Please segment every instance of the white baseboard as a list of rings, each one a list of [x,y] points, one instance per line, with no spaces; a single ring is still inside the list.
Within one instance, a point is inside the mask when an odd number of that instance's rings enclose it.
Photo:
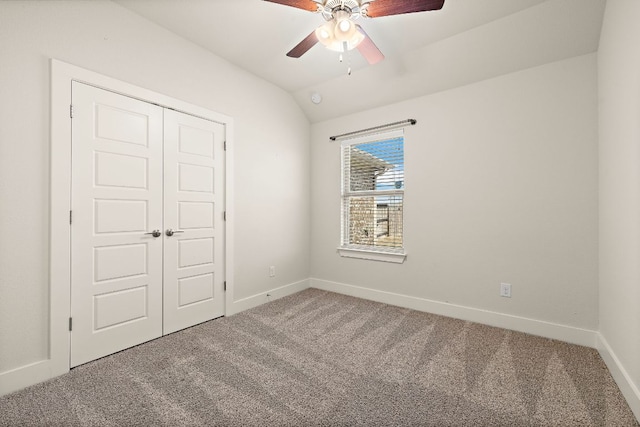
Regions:
[[[248,309],[256,307],[263,304],[301,291],[310,288],[310,279],[304,279],[304,280],[286,285],[253,295],[233,302],[232,306],[227,311],[228,315],[233,315]]]
[[[521,332],[594,348],[596,347],[596,331],[589,330],[527,318],[431,300],[366,288],[335,282],[312,278],[310,278],[310,287],[334,292],[388,304],[455,318]]]
[[[599,332],[597,335],[597,348],[601,356],[635,416],[640,423],[640,389],[633,381],[607,341]]]
[[[310,278],[266,291],[234,302],[228,315],[234,314],[309,288],[315,288],[402,307],[489,325],[596,348],[600,354],[637,419],[640,420],[640,389],[633,381],[609,344],[599,332],[494,312],[399,294],[370,289],[336,282]],[[48,380],[63,373],[49,360],[45,360],[0,373],[0,396],[8,394],[34,384]]]
[[[0,396],[8,394],[38,383],[45,381],[69,371],[62,372],[54,366],[51,360],[43,360],[8,371],[0,373]]]
[[[38,383],[46,381],[69,371],[68,367],[61,367],[60,363],[56,363],[52,360],[44,360],[23,366],[4,372],[0,373],[0,396],[8,394]],[[304,280],[280,287],[236,301],[233,304],[227,312],[228,316],[260,305],[306,289],[310,287],[308,278]]]

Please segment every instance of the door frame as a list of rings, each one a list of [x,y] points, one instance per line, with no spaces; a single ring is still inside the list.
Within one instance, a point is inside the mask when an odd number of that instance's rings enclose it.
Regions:
[[[226,133],[225,170],[225,273],[226,288],[225,297],[225,315],[232,315],[234,273],[234,236],[233,232],[234,226],[233,169],[234,161],[234,121],[231,117],[140,87],[51,58],[51,110],[50,219],[49,300],[49,339],[48,378],[67,373],[70,369],[70,340],[69,321],[71,310],[70,298],[71,290],[71,228],[70,224],[71,192],[71,82],[76,81],[191,115],[224,124]]]

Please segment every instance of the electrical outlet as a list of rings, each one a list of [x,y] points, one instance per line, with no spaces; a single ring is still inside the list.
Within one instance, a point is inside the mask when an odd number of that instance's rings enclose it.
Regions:
[[[275,277],[276,274],[275,270],[275,266],[270,266],[269,269],[269,277]]]
[[[505,283],[501,283],[500,286],[500,296],[503,297],[511,298],[511,284]]]

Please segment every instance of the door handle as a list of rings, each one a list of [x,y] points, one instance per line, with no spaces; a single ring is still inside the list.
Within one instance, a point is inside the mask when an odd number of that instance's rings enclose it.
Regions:
[[[145,233],[145,235],[151,235],[155,238],[160,237],[162,233],[161,232],[160,230],[154,230],[151,232]]]
[[[174,235],[176,233],[184,233],[184,231],[180,230],[167,229],[165,233],[169,237]]]

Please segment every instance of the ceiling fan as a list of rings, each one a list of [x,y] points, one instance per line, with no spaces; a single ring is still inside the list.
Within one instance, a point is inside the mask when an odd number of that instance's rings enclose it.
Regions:
[[[322,14],[326,22],[311,33],[297,45],[286,54],[290,57],[297,59],[319,42],[329,49],[342,53],[356,48],[371,65],[383,60],[384,56],[362,27],[352,21],[361,17],[371,18],[442,9],[445,0],[286,0],[264,0]]]

